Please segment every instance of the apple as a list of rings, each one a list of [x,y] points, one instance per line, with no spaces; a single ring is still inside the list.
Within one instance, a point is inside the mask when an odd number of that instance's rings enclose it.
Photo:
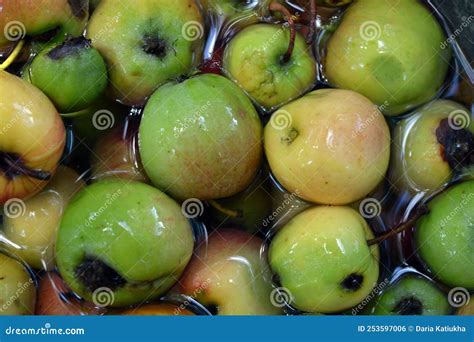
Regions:
[[[205,200],[223,198],[232,196],[245,189],[255,177],[262,160],[262,126],[257,113],[251,102],[236,84],[221,76],[210,74],[204,74],[189,79],[181,83],[170,83],[158,89],[149,100],[145,108],[140,126],[139,135],[140,153],[145,170],[154,185],[179,200],[194,198]]]
[[[35,87],[23,80],[4,71],[0,71],[0,93],[9,95],[0,97],[0,205],[12,199],[16,201],[38,193],[48,182],[54,172],[62,154],[65,143],[65,128],[60,116],[49,99]]]
[[[192,316],[195,314],[190,311],[186,309],[181,309],[179,306],[167,303],[159,303],[157,304],[146,304],[142,306],[134,308],[128,309],[121,313],[121,315],[129,315],[136,316],[134,315],[143,316],[177,316],[175,315],[184,316]]]
[[[372,290],[377,283],[379,275],[379,249],[377,245],[368,246],[367,240],[373,238],[373,234],[363,217],[356,211],[348,207],[339,207],[321,206],[308,209],[296,216],[275,234],[269,246],[269,260],[271,268],[278,278],[283,288],[287,289],[291,305],[300,310],[308,312],[331,313],[346,310],[360,303]]]
[[[265,151],[272,173],[282,186],[291,193],[295,193],[304,200],[323,204],[342,205],[354,202],[366,196],[383,180],[388,167],[390,154],[390,134],[388,126],[382,114],[367,98],[352,91],[331,89],[320,89],[284,106],[273,114],[265,129],[264,138]]]
[[[135,180],[136,181],[147,182],[148,180],[142,165],[138,151],[138,141],[137,132],[129,131],[129,128],[118,127],[99,137],[93,148],[91,155],[91,165],[92,179],[95,181],[112,177]]]
[[[87,37],[92,40],[92,44],[104,57],[109,67],[110,91],[115,99],[129,105],[143,105],[156,88],[169,80],[178,78],[191,72],[198,62],[202,52],[204,32],[204,22],[198,6],[195,0],[183,0],[179,1],[171,0],[124,0],[119,2],[112,0],[102,0],[91,16],[87,29]]]
[[[190,222],[183,215],[180,206],[173,200],[155,188],[139,182],[118,180],[105,180],[90,185],[78,193],[70,203],[65,212],[60,226],[56,243],[56,262],[61,275],[67,285],[80,296],[101,306],[122,306],[135,304],[158,297],[167,291],[178,279],[191,257],[194,243]]]
[[[46,94],[52,101],[61,113],[66,113],[75,112],[86,108],[92,105],[94,101],[98,99],[105,90],[108,82],[105,62],[97,50],[93,48],[90,42],[83,37],[77,38],[70,38],[65,41],[44,50],[34,58],[28,71],[31,82]]]
[[[317,64],[302,36],[297,34],[293,51],[286,61],[285,56],[290,38],[290,30],[279,25],[263,24],[256,24],[247,27],[238,33],[226,46],[223,61],[223,68],[227,76],[235,82],[261,106],[267,110],[271,111],[306,92],[313,87],[317,77]]]
[[[2,10],[0,13],[0,46],[9,45],[13,41],[17,41],[23,38],[27,34],[30,36],[40,35],[59,27],[61,35],[65,35],[80,36],[83,32],[89,17],[89,1],[85,0],[74,1],[68,0],[20,0],[8,1],[2,1]]]
[[[72,196],[83,187],[85,183],[74,170],[64,166],[60,166],[52,180],[42,192],[29,199],[24,202],[24,212],[20,215],[4,215],[3,220],[3,230],[6,238],[23,249],[15,249],[11,248],[10,252],[16,254],[28,263],[32,267],[36,269],[52,269],[54,266],[54,243],[63,212]]]
[[[452,179],[454,174],[470,164],[469,156],[474,148],[474,122],[470,122],[470,113],[465,107],[452,101],[444,100],[436,100],[424,106],[408,117],[398,122],[394,130],[394,144],[392,144],[393,163],[391,175],[392,182],[399,191],[408,191],[415,193],[420,191],[431,192],[438,189]]]
[[[474,316],[474,300],[470,300],[470,301],[459,309],[456,313],[456,315],[467,316]]]
[[[416,0],[404,0],[395,2],[391,0],[360,0],[353,3],[346,11],[338,27],[327,43],[325,60],[323,63],[325,75],[332,86],[356,91],[366,96],[378,105],[384,105],[384,113],[388,115],[399,115],[429,101],[437,94],[446,78],[451,58],[451,48],[441,49],[447,38],[440,25],[425,5]]]
[[[419,219],[416,224],[415,233],[416,249],[424,262],[435,278],[450,286],[457,287],[462,287],[472,290],[474,289],[474,247],[472,243],[472,226],[474,219],[474,181],[470,180],[453,186],[444,191],[429,202],[428,205],[430,212]]]
[[[271,298],[272,294],[271,274],[267,266],[261,258],[260,251],[262,244],[262,240],[246,232],[227,228],[223,228],[210,234],[207,243],[202,242],[178,283],[172,291],[190,296],[205,306],[215,307],[218,315],[274,315],[282,313],[281,308],[272,304]]]
[[[36,300],[36,285],[29,272],[22,263],[0,252],[0,315],[30,315],[34,313],[34,308]]]
[[[218,16],[228,18],[248,16],[252,15],[254,11],[258,10],[258,8],[266,4],[268,4],[269,0],[250,0],[246,1],[236,0],[201,0],[201,3],[204,9]]]
[[[82,302],[68,290],[59,275],[53,272],[45,272],[39,282],[38,295],[36,306],[35,314],[44,316],[49,315],[55,316],[80,315],[94,315],[102,313],[99,308],[93,306],[86,302]]]
[[[379,315],[447,315],[451,312],[451,308],[448,302],[446,295],[431,281],[420,275],[410,275],[403,276],[382,293],[374,306],[372,314]]]

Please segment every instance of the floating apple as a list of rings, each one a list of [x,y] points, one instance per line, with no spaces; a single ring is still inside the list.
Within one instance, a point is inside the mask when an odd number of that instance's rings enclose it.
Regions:
[[[142,165],[138,151],[138,141],[136,132],[129,132],[125,129],[119,127],[101,136],[95,144],[91,156],[92,180],[99,180],[114,177],[134,180],[136,181],[147,182],[148,180]]]
[[[64,125],[58,113],[48,98],[35,87],[23,80],[4,71],[0,71],[0,93],[9,95],[0,97],[0,204],[14,198],[25,198],[38,192],[45,186],[55,170],[62,153],[65,142],[65,130]]]
[[[394,142],[392,146],[394,158],[391,177],[392,181],[400,191],[408,190],[413,193],[419,191],[431,192],[441,187],[451,179],[454,173],[460,171],[474,162],[474,121],[470,122],[470,113],[466,108],[452,101],[442,100],[436,100],[417,110],[414,114],[398,123],[394,130]]]
[[[398,115],[427,102],[433,98],[441,87],[446,78],[451,56],[450,48],[441,49],[447,38],[440,25],[424,4],[416,0],[393,1],[389,0],[360,0],[355,2],[346,11],[338,28],[329,40],[324,64],[325,74],[331,84],[336,87],[354,90],[366,96],[378,105],[383,105],[385,115]]]
[[[178,199],[198,198],[203,200],[229,197],[245,189],[255,177],[262,158],[262,127],[257,112],[250,101],[237,85],[221,76],[210,74],[205,74],[188,79],[181,83],[170,83],[161,87],[155,92],[146,105],[140,127],[139,135],[140,153],[145,170],[154,185]]]
[[[104,92],[108,82],[105,62],[97,50],[92,47],[90,42],[82,37],[77,38],[71,38],[62,43],[56,45],[43,51],[33,59],[28,71],[31,82],[46,94],[53,102],[58,110],[63,113],[70,113],[85,109],[93,104]]]
[[[190,224],[181,212],[181,208],[177,203],[155,188],[139,182],[115,180],[109,180],[96,183],[85,188],[75,196],[65,211],[58,234],[56,245],[56,259],[59,270],[66,284],[79,295],[92,302],[107,306],[121,306],[134,304],[160,296],[172,286],[181,274],[191,257],[194,242]]]
[[[110,89],[116,99],[130,105],[142,105],[157,87],[169,80],[178,78],[189,73],[199,60],[202,50],[204,31],[204,23],[198,6],[194,0],[183,0],[179,1],[171,0],[126,0],[118,2],[113,0],[102,0],[92,15],[87,28],[87,37],[91,39],[94,47],[98,49],[109,65]]]
[[[406,275],[390,286],[380,297],[377,301],[373,309],[373,314],[378,315],[448,315],[451,309],[446,296],[436,285],[429,280],[421,276],[410,275]]]
[[[262,240],[243,231],[223,228],[210,235],[207,244],[202,243],[173,292],[174,291],[193,297],[205,306],[215,306],[218,315],[270,315],[281,314],[281,309],[277,306],[272,305],[271,297],[272,291],[270,271],[262,261],[260,253]]]
[[[89,16],[89,1],[53,0],[17,0],[13,1],[2,1],[2,9],[0,13],[0,46],[7,45],[14,41],[18,41],[26,35],[35,36],[60,27],[60,32],[62,35],[67,34],[74,36],[80,36],[83,32]]]
[[[23,259],[32,267],[38,269],[51,269],[54,265],[54,243],[63,212],[68,202],[75,193],[85,186],[84,182],[74,170],[64,166],[60,166],[52,180],[42,192],[29,199],[24,202],[24,212],[19,215],[8,215],[8,212],[3,218],[3,228],[5,237],[18,246],[23,248],[9,250]]]
[[[284,106],[273,114],[265,129],[264,141],[266,154],[273,174],[286,190],[306,200],[318,203],[339,205],[354,202],[369,194],[383,179],[388,167],[390,152],[390,134],[387,123],[381,113],[367,98],[352,91],[329,89],[315,91]]]
[[[34,308],[36,300],[36,286],[27,269],[18,261],[0,252],[0,315],[30,315],[34,313]]]
[[[253,11],[257,10],[260,5],[269,3],[269,0],[250,0],[246,1],[234,0],[201,0],[201,3],[204,9],[219,16],[222,16],[226,18],[231,18],[237,16],[250,15]]]
[[[304,40],[300,34],[296,34],[295,44],[291,54],[286,57],[290,36],[290,30],[279,25],[261,24],[255,24],[248,27],[238,33],[228,44],[225,50],[223,65],[225,73],[245,91],[260,105],[269,111],[299,96],[311,88],[315,84],[317,73],[316,62]]]
[[[432,273],[434,277],[446,284],[455,287],[463,287],[469,289],[474,289],[474,249],[472,242],[472,227],[474,220],[474,181],[467,181],[449,188],[430,201],[428,205],[430,212],[420,218],[416,224],[415,237],[417,251]]]
[[[363,300],[372,290],[377,283],[379,272],[379,250],[377,245],[368,247],[367,240],[372,238],[373,234],[363,217],[356,211],[348,207],[334,207],[322,206],[308,209],[296,216],[280,230],[276,234],[270,244],[269,251],[269,260],[272,269],[278,277],[281,284],[288,292],[289,304],[298,309],[309,312],[329,313],[341,311],[351,308]]]

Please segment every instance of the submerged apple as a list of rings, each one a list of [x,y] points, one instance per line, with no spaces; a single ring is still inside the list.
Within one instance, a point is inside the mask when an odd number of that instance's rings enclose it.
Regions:
[[[377,283],[379,275],[379,250],[378,245],[368,247],[367,240],[373,238],[373,233],[364,219],[359,213],[348,207],[332,207],[322,206],[308,209],[296,216],[277,233],[271,242],[269,249],[269,259],[272,270],[276,273],[282,286],[289,292],[290,304],[298,309],[309,312],[328,313],[342,311],[350,308],[361,302],[372,290]]]
[[[131,105],[142,105],[158,86],[170,80],[189,74],[200,58],[203,43],[204,31],[204,22],[198,6],[195,0],[142,0],[138,2],[133,0],[122,0],[118,2],[113,0],[102,0],[92,15],[87,28],[87,37],[92,40],[93,46],[98,49],[109,65],[110,90],[119,101]]]
[[[154,185],[178,199],[198,198],[207,200],[232,196],[246,188],[255,176],[262,160],[262,127],[257,112],[250,101],[237,85],[221,76],[209,74],[205,74],[188,79],[181,83],[170,83],[161,87],[155,92],[146,105],[140,126],[139,135],[140,153],[145,170]]]
[[[4,203],[11,199],[28,197],[38,192],[45,186],[55,170],[62,154],[66,136],[64,125],[54,106],[48,98],[34,86],[23,80],[4,71],[0,71],[0,94],[9,94],[0,98],[0,204]]]
[[[59,270],[66,284],[79,295],[88,300],[106,306],[121,306],[139,303],[160,296],[170,288],[178,279],[191,257],[194,242],[190,224],[181,211],[181,207],[173,200],[158,190],[146,184],[131,181],[107,180],[90,185],[76,195],[66,210],[61,223],[56,244],[56,259]]]

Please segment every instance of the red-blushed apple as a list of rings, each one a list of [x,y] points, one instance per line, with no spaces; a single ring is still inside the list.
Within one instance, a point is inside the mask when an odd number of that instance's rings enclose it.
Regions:
[[[389,128],[381,112],[369,99],[352,91],[333,89],[320,89],[284,106],[273,114],[271,119],[265,128],[264,139],[265,151],[272,173],[287,191],[296,194],[304,200],[322,204],[341,205],[357,201],[371,192],[384,178],[388,168],[390,153],[390,135]]]
[[[9,94],[0,98],[0,205],[13,198],[25,198],[38,192],[46,185],[56,168],[63,151],[66,136],[63,122],[51,101],[38,89],[25,81],[4,71],[0,71],[0,94]]]
[[[195,314],[190,311],[185,309],[182,309],[178,306],[173,304],[165,303],[159,303],[157,304],[148,304],[138,307],[129,309],[121,313],[123,315],[130,315],[153,316],[171,316],[175,315],[184,316],[191,316]]]
[[[178,292],[194,298],[205,306],[216,306],[218,315],[276,315],[282,313],[281,308],[272,304],[271,297],[272,292],[271,275],[268,266],[261,255],[262,240],[243,231],[228,229],[219,229],[210,235],[207,243],[201,244],[188,266],[183,276],[172,292]]]
[[[76,315],[93,315],[101,313],[101,310],[86,302],[82,302],[75,297],[72,293],[65,285],[60,276],[53,272],[44,273],[39,283],[38,295],[35,313],[37,315],[53,315],[57,316]]]
[[[94,147],[91,156],[92,180],[98,180],[113,177],[135,180],[136,181],[147,182],[148,179],[143,169],[138,151],[138,142],[136,134],[120,128],[116,128],[99,138]]]

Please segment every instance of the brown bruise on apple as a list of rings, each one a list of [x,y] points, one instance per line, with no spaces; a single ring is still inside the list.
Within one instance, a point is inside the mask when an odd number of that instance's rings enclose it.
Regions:
[[[437,140],[441,146],[441,150],[440,152],[442,157],[449,165],[452,170],[460,171],[460,169],[474,165],[474,134],[469,130],[464,128],[458,129],[454,129],[450,126],[449,119],[442,119],[436,131],[436,136]]]

